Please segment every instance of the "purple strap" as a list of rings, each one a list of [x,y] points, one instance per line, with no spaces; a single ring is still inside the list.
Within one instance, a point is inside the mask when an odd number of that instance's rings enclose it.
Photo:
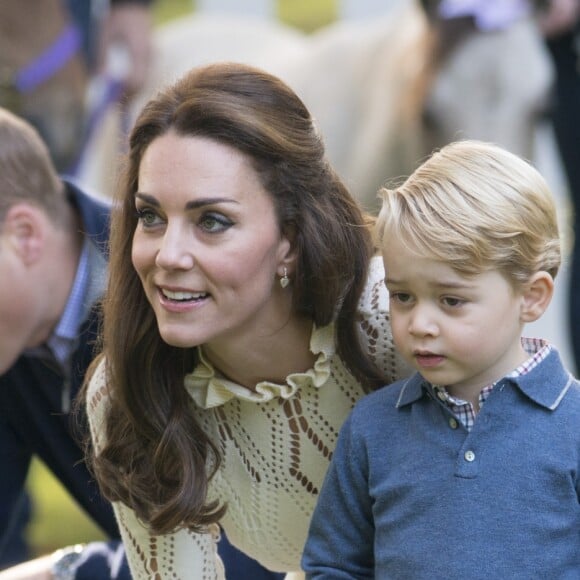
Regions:
[[[80,33],[77,27],[73,25],[69,25],[49,47],[35,59],[18,72],[15,77],[15,87],[21,93],[28,93],[32,91],[55,74],[66,65],[69,60],[73,57],[80,47],[81,39]]]

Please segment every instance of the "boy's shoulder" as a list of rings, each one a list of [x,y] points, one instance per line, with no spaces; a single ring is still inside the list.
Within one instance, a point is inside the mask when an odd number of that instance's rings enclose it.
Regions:
[[[556,347],[552,346],[548,355],[530,372],[520,376],[515,380],[526,395],[538,404],[553,411],[558,409],[562,410],[566,408],[576,413],[580,412],[580,381],[566,368]]]
[[[570,376],[570,382],[569,387],[564,394],[563,401],[570,405],[577,411],[580,413],[580,380],[571,375]]]

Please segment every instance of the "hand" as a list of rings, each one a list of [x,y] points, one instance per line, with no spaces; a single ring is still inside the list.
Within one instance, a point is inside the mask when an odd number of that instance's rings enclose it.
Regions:
[[[118,4],[113,4],[103,23],[99,54],[99,73],[103,71],[111,62],[111,55],[115,53],[124,52],[128,62],[123,66],[124,86],[126,96],[131,97],[143,87],[149,71],[152,52],[152,42],[153,20],[151,10],[149,6],[136,2],[123,2]],[[119,66],[118,60],[113,66]]]
[[[52,580],[51,568],[52,564],[52,557],[49,555],[22,563],[16,566],[0,571],[0,580]]]

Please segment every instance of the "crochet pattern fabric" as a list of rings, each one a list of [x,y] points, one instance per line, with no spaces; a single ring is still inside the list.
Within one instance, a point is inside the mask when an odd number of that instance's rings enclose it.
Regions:
[[[256,393],[222,378],[203,357],[194,371],[184,379],[202,428],[219,444],[224,462],[210,484],[209,499],[217,498],[229,506],[221,523],[232,543],[270,569],[285,572],[299,570],[301,553],[305,542],[310,518],[342,424],[355,403],[364,393],[362,386],[348,371],[335,353],[334,325],[313,329],[310,346],[317,359],[311,371],[289,375],[284,385],[265,382],[256,385]],[[206,534],[194,534],[184,531],[161,537],[152,537],[126,506],[114,505],[134,577],[140,578],[220,578],[224,574],[216,557],[217,532],[213,529]],[[410,374],[410,370],[395,353],[388,318],[388,295],[383,282],[384,274],[381,258],[373,258],[367,284],[359,305],[360,329],[364,344],[377,364],[393,381]],[[107,401],[103,362],[92,378],[89,388],[88,411],[97,451],[102,445],[103,432],[100,426]]]

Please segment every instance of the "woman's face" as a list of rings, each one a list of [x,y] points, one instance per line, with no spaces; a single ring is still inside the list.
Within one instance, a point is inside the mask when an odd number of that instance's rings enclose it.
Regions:
[[[140,165],[135,203],[138,221],[133,239],[132,260],[156,317],[161,337],[172,346],[185,347],[206,344],[217,347],[236,341],[250,344],[253,338],[261,337],[284,324],[290,312],[291,292],[281,288],[278,279],[292,262],[290,242],[280,232],[272,198],[262,185],[248,157],[234,148],[204,137],[180,136],[171,132],[153,140],[146,151]]]

